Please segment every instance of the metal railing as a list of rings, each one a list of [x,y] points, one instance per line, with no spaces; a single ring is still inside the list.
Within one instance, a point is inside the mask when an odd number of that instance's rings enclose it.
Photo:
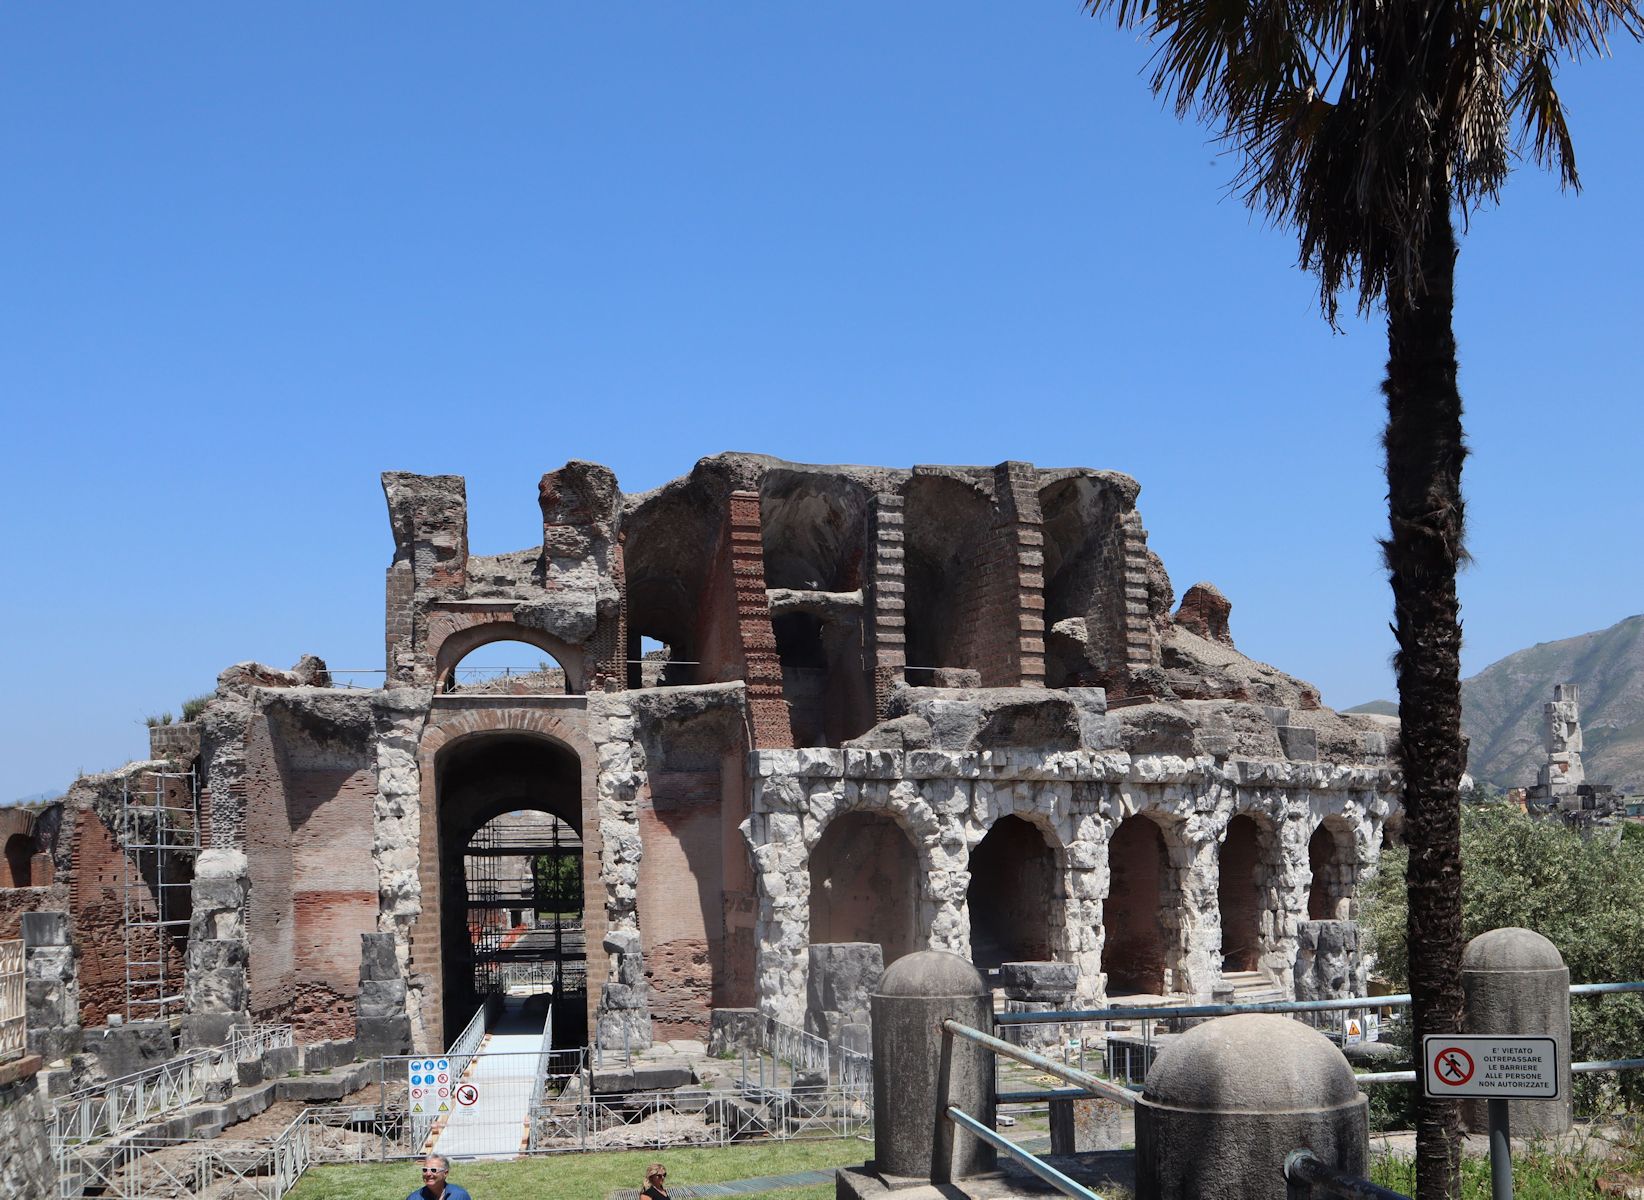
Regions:
[[[147,1069],[68,1094],[53,1107],[48,1133],[53,1148],[81,1145],[114,1136],[148,1123],[164,1115],[174,1114],[204,1099],[206,1083],[222,1076],[211,1068],[221,1067],[224,1052],[221,1048],[201,1051],[165,1062]]]
[[[762,1024],[762,1049],[772,1057],[787,1063],[797,1070],[826,1077],[830,1075],[831,1046],[826,1039],[774,1019],[766,1019]]]
[[[233,1028],[226,1046],[229,1057],[236,1062],[249,1062],[261,1057],[265,1050],[295,1046],[293,1027],[288,1024],[254,1024]]]
[[[971,1041],[997,1056],[1009,1058],[1065,1081],[1073,1087],[1055,1093],[1055,1098],[1091,1097],[1113,1101],[1128,1107],[1134,1107],[1139,1093],[1131,1089],[999,1038],[951,1019],[942,1021],[943,1035]],[[1036,1176],[1065,1194],[1081,1200],[1101,1200],[1100,1196],[1057,1169],[1032,1152],[954,1106],[946,1104],[944,1099],[943,1108],[948,1119],[1019,1163]],[[1043,1098],[1044,1093],[1004,1093],[996,1096],[998,1102]]]
[[[862,1136],[872,1124],[871,1104],[858,1090],[838,1086],[790,1089],[761,1103],[749,1100],[739,1089],[700,1090],[686,1095],[662,1092],[568,1094],[542,1102],[532,1111],[527,1149],[530,1154],[616,1149],[663,1149],[680,1146],[721,1146],[752,1140],[788,1141]]]
[[[1314,1196],[1333,1197],[1342,1200],[1412,1200],[1408,1196],[1330,1167],[1309,1150],[1299,1148],[1287,1156],[1284,1166],[1284,1177],[1288,1185],[1287,1191],[1292,1200],[1310,1200]]]

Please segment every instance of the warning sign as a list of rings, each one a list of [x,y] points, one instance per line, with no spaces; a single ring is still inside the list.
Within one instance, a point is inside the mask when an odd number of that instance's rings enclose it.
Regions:
[[[473,1084],[463,1084],[456,1089],[456,1098],[458,1103],[464,1106],[472,1106],[476,1104],[479,1098],[479,1090]]]
[[[1556,1099],[1559,1094],[1559,1075],[1556,1040],[1549,1036],[1442,1035],[1428,1035],[1423,1039],[1425,1091],[1428,1096],[1461,1098]]]
[[[436,1087],[449,1079],[449,1060],[445,1058],[414,1058],[407,1060],[407,1076],[409,1092],[410,1110],[411,1115],[422,1115],[429,1112],[437,1089],[437,1095],[442,1098],[449,1096],[449,1087]],[[448,1111],[448,1105],[441,1104],[439,1111]]]

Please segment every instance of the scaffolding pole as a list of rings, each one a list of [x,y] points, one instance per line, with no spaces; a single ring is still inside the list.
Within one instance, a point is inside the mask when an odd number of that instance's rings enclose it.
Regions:
[[[166,1019],[182,1009],[182,971],[174,957],[185,951],[191,908],[191,890],[195,858],[201,849],[198,790],[195,773],[159,771],[146,773],[146,789],[133,793],[130,777],[123,783],[118,831],[121,847],[125,964],[125,1014],[127,1019]]]

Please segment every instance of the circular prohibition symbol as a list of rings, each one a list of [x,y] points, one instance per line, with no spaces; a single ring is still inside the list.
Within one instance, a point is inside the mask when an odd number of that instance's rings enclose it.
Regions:
[[[479,1096],[479,1089],[471,1084],[463,1084],[457,1088],[455,1097],[460,1105],[467,1106],[472,1106],[477,1103]]]
[[[1451,1086],[1460,1086],[1468,1082],[1474,1074],[1475,1066],[1473,1059],[1467,1052],[1459,1047],[1447,1047],[1439,1051],[1434,1059],[1434,1075],[1441,1083]]]

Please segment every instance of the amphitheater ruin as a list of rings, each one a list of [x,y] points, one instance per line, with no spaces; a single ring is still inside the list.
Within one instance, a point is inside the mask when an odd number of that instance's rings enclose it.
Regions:
[[[30,1046],[49,1063],[71,1055],[74,1030],[154,1017],[173,1020],[186,1044],[213,1044],[238,1023],[289,1022],[301,1041],[354,1038],[361,1055],[440,1050],[498,982],[529,970],[554,983],[556,1040],[617,1046],[708,1036],[716,1022],[753,1010],[811,1028],[830,1019],[811,970],[815,947],[870,945],[876,964],[924,947],[952,950],[993,971],[1010,962],[1061,966],[1016,972],[1015,1002],[1098,1002],[1122,995],[1209,997],[1230,987],[1294,995],[1304,923],[1352,916],[1356,885],[1398,822],[1397,723],[1324,709],[1314,688],[1234,649],[1226,599],[1205,583],[1176,598],[1137,511],[1138,483],[1119,473],[1079,468],[813,466],[724,453],[653,492],[624,495],[610,469],[577,461],[541,477],[542,544],[495,556],[470,555],[462,477],[384,474],[393,549],[386,582],[386,665],[375,679],[343,679],[311,656],[290,669],[231,665],[194,719],[153,728],[150,760],[77,781],[60,803],[8,812],[0,936],[14,937],[23,912],[67,913],[60,972],[29,990]],[[540,669],[483,681],[464,673],[467,656],[497,641],[523,643]],[[528,860],[552,862],[548,915]],[[553,936],[498,936],[521,923]]]

